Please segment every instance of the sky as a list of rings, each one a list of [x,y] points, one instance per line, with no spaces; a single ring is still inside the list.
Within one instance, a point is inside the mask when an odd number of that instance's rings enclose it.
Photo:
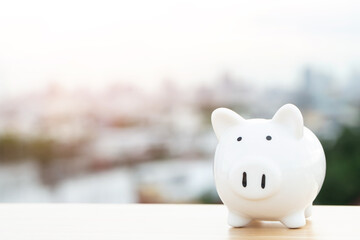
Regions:
[[[351,72],[360,68],[360,24],[360,1],[342,1],[338,0],[316,1],[311,0],[293,1],[284,0],[262,1],[171,1],[165,0],[103,1],[68,0],[63,1],[15,0],[0,2],[0,100],[9,96],[19,95],[43,88],[54,82],[68,88],[82,88],[101,89],[116,82],[136,84],[146,89],[156,88],[166,79],[170,79],[185,87],[190,87],[213,82],[226,73],[245,80],[261,87],[283,86],[291,88],[297,85],[302,69],[306,66],[313,66],[334,75],[338,79],[346,79]]]

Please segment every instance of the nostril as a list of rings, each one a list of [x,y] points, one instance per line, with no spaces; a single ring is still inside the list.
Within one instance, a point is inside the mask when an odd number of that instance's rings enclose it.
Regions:
[[[242,184],[244,188],[245,187],[247,186],[247,176],[246,172],[243,172]]]
[[[266,179],[265,174],[264,175],[263,173],[261,182],[261,186],[264,190],[265,187],[265,185]]]

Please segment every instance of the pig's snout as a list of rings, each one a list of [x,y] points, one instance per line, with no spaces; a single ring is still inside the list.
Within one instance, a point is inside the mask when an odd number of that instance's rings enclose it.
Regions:
[[[232,190],[244,198],[254,200],[258,200],[266,198],[271,196],[276,193],[280,186],[281,178],[281,173],[280,169],[279,169],[268,162],[259,162],[252,161],[245,163],[236,165],[229,173],[229,182]]]

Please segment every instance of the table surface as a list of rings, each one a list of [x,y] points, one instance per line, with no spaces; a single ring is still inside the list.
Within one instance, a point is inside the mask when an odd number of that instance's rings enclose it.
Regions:
[[[84,239],[88,240],[95,239],[105,240],[110,239],[200,239],[290,239],[360,239],[360,206],[315,206],[313,210],[313,216],[307,220],[307,225],[300,229],[287,229],[280,222],[254,221],[244,228],[231,228],[226,224],[227,210],[223,205],[219,205],[145,204],[0,204],[0,239],[4,240],[19,239],[47,239]]]

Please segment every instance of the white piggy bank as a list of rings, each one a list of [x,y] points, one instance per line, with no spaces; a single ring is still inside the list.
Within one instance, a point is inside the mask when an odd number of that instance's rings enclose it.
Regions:
[[[229,210],[228,223],[234,227],[243,227],[253,219],[264,220],[279,220],[289,228],[299,228],[306,224],[305,218],[311,215],[312,203],[320,190],[324,180],[326,167],[325,156],[322,146],[317,138],[308,128],[304,127],[302,114],[297,107],[291,104],[287,104],[280,108],[271,119],[252,119],[246,120],[236,113],[226,108],[219,108],[214,111],[211,118],[213,127],[219,142],[215,153],[214,170],[216,187],[220,197]]]

